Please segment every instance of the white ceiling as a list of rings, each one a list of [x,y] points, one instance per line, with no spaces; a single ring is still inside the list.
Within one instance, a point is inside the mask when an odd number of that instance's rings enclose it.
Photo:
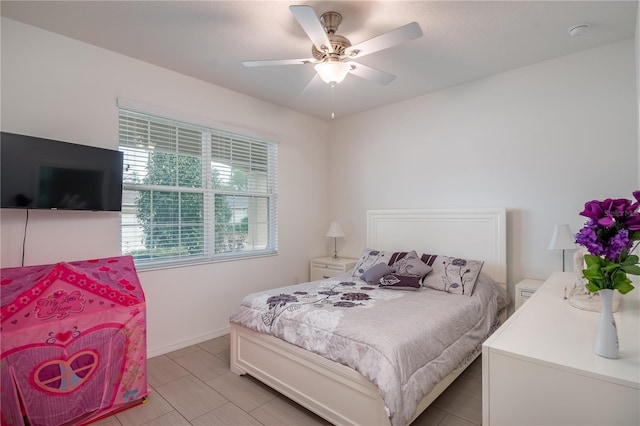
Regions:
[[[635,33],[637,1],[291,1],[3,1],[0,8],[3,16],[117,52],[322,119],[329,119],[332,110],[340,117],[399,101],[534,63],[633,37]],[[288,9],[289,4],[309,4],[319,15],[330,10],[340,12],[344,18],[338,32],[355,44],[413,21],[418,22],[424,34],[422,38],[360,58],[359,62],[395,75],[396,79],[387,87],[350,75],[335,88],[333,107],[330,87],[324,84],[312,88],[303,95],[302,91],[316,73],[311,65],[246,68],[240,63],[244,60],[311,58],[311,43]],[[569,36],[568,29],[583,22],[590,25],[589,31],[578,37]]]

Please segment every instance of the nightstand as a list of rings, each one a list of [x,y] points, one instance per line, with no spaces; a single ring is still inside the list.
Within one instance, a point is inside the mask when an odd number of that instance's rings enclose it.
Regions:
[[[543,280],[529,279],[524,279],[515,285],[515,309],[517,310],[528,298],[532,296],[535,292],[544,282]]]
[[[357,259],[345,258],[341,257],[337,258],[331,257],[323,257],[312,259],[310,263],[310,281],[314,281],[328,278],[343,274],[352,269],[357,264]]]

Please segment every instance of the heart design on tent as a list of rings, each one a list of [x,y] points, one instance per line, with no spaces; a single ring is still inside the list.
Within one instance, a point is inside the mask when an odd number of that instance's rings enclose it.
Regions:
[[[63,332],[56,333],[55,338],[59,341],[64,342],[68,340],[71,336],[71,331],[67,331],[62,333]]]
[[[89,379],[95,370],[98,364],[98,354],[91,350],[83,350],[66,359],[61,358],[48,361],[35,368],[32,377],[34,383],[44,391],[58,393],[70,393],[83,384]]]
[[[130,283],[131,282],[124,278],[120,280],[117,282],[127,290],[131,291],[135,290],[136,287]]]

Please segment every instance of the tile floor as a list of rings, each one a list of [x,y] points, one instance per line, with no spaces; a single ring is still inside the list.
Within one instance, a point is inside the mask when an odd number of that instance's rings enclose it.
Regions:
[[[164,426],[194,425],[199,426],[230,425],[298,426],[307,425],[329,425],[329,423],[249,376],[237,376],[229,370],[229,336],[223,336],[148,360],[148,381],[150,388],[150,396],[147,402],[96,422],[94,426],[139,426],[143,425]],[[425,412],[413,422],[412,426],[458,426],[482,425],[481,378],[481,361],[479,357]]]

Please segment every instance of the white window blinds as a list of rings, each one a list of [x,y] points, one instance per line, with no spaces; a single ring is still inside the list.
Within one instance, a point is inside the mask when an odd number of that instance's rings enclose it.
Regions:
[[[277,145],[271,142],[228,132],[189,124],[123,109],[119,109],[120,150],[124,153],[122,229],[122,253],[133,255],[138,268],[152,267],[170,264],[202,262],[276,253],[277,246]]]

